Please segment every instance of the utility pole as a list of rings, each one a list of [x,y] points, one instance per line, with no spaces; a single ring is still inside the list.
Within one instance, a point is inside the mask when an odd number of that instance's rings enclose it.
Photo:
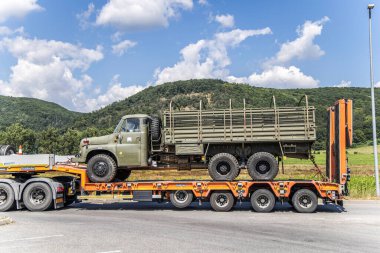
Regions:
[[[369,4],[367,8],[368,8],[369,14],[369,36],[370,58],[370,73],[371,89],[371,93],[372,115],[373,137],[373,146],[374,156],[375,170],[376,192],[377,197],[380,197],[379,173],[378,164],[377,142],[376,123],[375,101],[374,82],[373,72],[373,68],[372,37],[372,9],[376,6],[373,4]]]

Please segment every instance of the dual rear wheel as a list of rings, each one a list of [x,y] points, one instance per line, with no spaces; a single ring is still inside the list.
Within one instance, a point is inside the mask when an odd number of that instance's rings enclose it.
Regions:
[[[258,152],[249,157],[247,164],[247,168],[249,174],[253,180],[270,180],[274,179],[277,175],[279,170],[278,163],[276,159],[272,154],[265,152]],[[235,179],[239,175],[240,171],[239,163],[237,159],[232,155],[228,153],[220,153],[215,155],[211,158],[209,162],[208,167],[209,174],[213,180],[221,181],[225,180],[230,181]]]

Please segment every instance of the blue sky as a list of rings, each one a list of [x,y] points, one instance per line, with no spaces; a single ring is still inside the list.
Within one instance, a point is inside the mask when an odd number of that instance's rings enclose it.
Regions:
[[[0,0],[0,95],[33,97],[55,102],[72,110],[91,111],[134,94],[150,85],[159,85],[163,82],[195,78],[217,78],[232,82],[247,83],[254,86],[282,88],[306,88],[330,86],[350,86],[369,87],[368,12],[366,7],[369,2],[355,0],[315,1],[270,1],[154,0],[78,0]],[[373,15],[375,81],[379,81],[380,51],[380,1],[371,1],[376,4]]]

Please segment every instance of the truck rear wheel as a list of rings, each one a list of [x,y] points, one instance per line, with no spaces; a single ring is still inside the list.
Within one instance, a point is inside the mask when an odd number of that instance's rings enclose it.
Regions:
[[[177,190],[178,191],[174,191],[170,192],[170,200],[173,205],[178,208],[185,208],[189,206],[192,202],[194,197],[192,192],[191,191]]]
[[[47,184],[39,182],[35,182],[28,185],[25,189],[23,195],[23,202],[27,209],[31,211],[44,211],[48,209],[52,206],[53,200],[53,196],[51,188]]]
[[[13,190],[11,186],[7,184],[4,183],[0,183],[0,211],[3,212],[11,210],[14,206],[15,202],[15,195]]]
[[[248,171],[248,172],[252,179],[255,180],[271,180],[275,178],[277,176],[279,169],[278,163],[276,159],[272,154],[265,152],[259,152],[254,154],[248,159],[247,165]]]
[[[251,202],[253,209],[257,212],[271,212],[273,209],[275,205],[275,198],[272,192],[266,189],[257,189],[251,196]]]
[[[93,156],[89,161],[87,165],[87,174],[91,182],[101,183],[102,182],[110,182],[114,179],[117,172],[117,168],[116,163],[113,158],[108,155],[104,154],[100,154]]]
[[[211,194],[210,201],[211,206],[215,211],[220,212],[225,212],[230,211],[233,207],[235,203],[235,201],[234,197],[231,192],[214,192]]]
[[[235,179],[239,174],[240,171],[238,162],[236,158],[232,155],[227,153],[219,153],[212,157],[209,162],[208,167],[209,174],[213,180],[221,181],[226,180],[230,181]]]
[[[294,207],[298,212],[303,213],[311,213],[316,211],[318,204],[318,199],[316,194],[312,191],[308,189],[301,189],[296,191],[292,198],[292,202]]]
[[[121,181],[125,181],[130,175],[131,174],[131,170],[123,169],[118,169],[116,173],[115,179],[117,179]]]

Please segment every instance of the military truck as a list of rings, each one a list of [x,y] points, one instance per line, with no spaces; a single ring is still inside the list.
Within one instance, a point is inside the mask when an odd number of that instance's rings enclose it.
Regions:
[[[306,159],[310,157],[312,146],[316,138],[315,108],[309,104],[305,95],[295,107],[277,107],[274,96],[269,107],[265,108],[246,108],[245,99],[243,103],[243,108],[238,109],[232,108],[231,99],[229,109],[204,109],[201,101],[197,110],[178,110],[174,101],[170,101],[169,110],[163,112],[162,118],[141,114],[127,115],[121,118],[113,133],[105,136],[81,139],[79,153],[73,162],[86,163],[88,177],[93,182],[110,182],[115,179],[124,180],[128,178],[132,170],[173,169],[182,170],[207,169],[212,180],[234,180],[239,174],[242,169],[246,168],[253,180],[272,180],[279,172],[279,162],[288,157],[302,158]]]

